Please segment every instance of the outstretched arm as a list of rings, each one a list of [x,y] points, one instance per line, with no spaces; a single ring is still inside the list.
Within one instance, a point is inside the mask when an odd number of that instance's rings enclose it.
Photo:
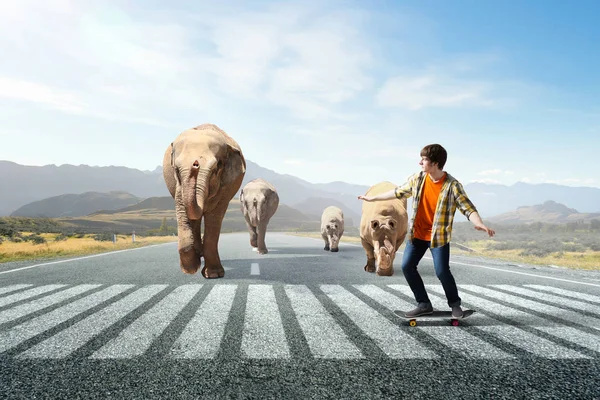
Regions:
[[[373,201],[388,200],[397,198],[396,195],[396,190],[395,188],[387,192],[381,193],[375,196],[367,196],[359,195],[358,198],[359,199],[367,201]]]
[[[484,231],[491,237],[495,236],[495,232],[494,230],[487,227],[483,222],[477,211],[473,212],[469,215],[469,221],[472,222],[475,227],[475,229],[479,230]]]

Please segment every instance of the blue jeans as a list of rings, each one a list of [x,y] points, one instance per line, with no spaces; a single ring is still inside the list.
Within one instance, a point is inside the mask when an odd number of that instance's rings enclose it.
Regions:
[[[407,241],[403,256],[402,265],[402,270],[407,282],[413,292],[416,301],[420,307],[427,307],[432,306],[420,275],[416,268],[428,248],[430,249],[433,260],[435,272],[443,287],[448,303],[450,307],[461,305],[461,299],[458,294],[458,290],[453,276],[450,270],[449,262],[450,254],[450,244],[448,243],[442,247],[430,248],[430,243],[430,242],[414,238],[412,241]]]

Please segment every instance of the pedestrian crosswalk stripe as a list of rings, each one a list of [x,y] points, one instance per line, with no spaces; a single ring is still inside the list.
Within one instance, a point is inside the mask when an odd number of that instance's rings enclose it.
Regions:
[[[464,288],[473,291],[477,291],[477,293],[516,305],[534,311],[552,316],[552,317],[561,319],[571,323],[575,323],[600,329],[600,319],[583,315],[579,313],[549,305],[535,301],[526,299],[487,288],[484,288],[473,285],[459,285],[460,288]]]
[[[578,345],[600,353],[600,336],[577,330],[570,327],[541,326],[540,326],[535,328],[549,334]]]
[[[387,357],[395,359],[433,359],[445,356],[439,349],[444,347],[465,358],[494,360],[518,358],[528,356],[550,359],[600,359],[600,342],[599,319],[588,316],[597,313],[593,295],[538,285],[458,285],[464,307],[476,308],[477,313],[457,327],[445,326],[441,321],[423,322],[411,328],[391,311],[412,309],[416,304],[409,285],[389,284],[319,285],[313,288],[297,284],[278,285],[258,284],[248,284],[240,293],[241,284],[228,283],[206,286],[189,284],[170,288],[166,285],[46,285],[38,286],[27,284],[0,287],[5,305],[0,310],[0,354],[15,349],[15,357],[23,359],[61,359],[84,349],[92,359],[126,359],[147,355],[150,346],[169,339],[163,334],[179,315],[182,325],[181,334],[166,348],[165,357],[177,359],[212,359],[232,353],[222,351],[228,326],[240,326],[240,357],[252,359],[287,359],[298,356],[290,350],[288,335],[302,335],[308,346],[306,350],[316,359],[357,360],[376,356],[367,351],[379,348]],[[442,286],[425,285],[435,309],[449,309]],[[298,323],[284,326],[276,293],[289,299],[287,308]],[[205,287],[207,296],[195,304],[191,300]],[[233,309],[244,309],[240,302],[245,302],[245,313],[232,316]],[[115,337],[102,339],[109,332],[114,332]],[[357,338],[370,340],[369,344],[357,342]],[[243,318],[243,326],[231,321]],[[94,348],[85,346],[95,338]],[[108,329],[125,320],[130,322]],[[135,318],[125,318],[135,312]]]
[[[79,285],[39,299],[35,300],[29,302],[0,312],[0,324],[9,322],[51,306],[90,290],[102,286],[97,284],[95,285]]]
[[[19,301],[25,300],[32,297],[48,292],[67,286],[63,284],[54,284],[52,285],[47,285],[34,288],[21,292],[10,295],[0,298],[0,307],[12,304]]]
[[[482,326],[477,328],[502,340],[511,344],[518,343],[520,348],[544,358],[553,359],[589,359],[590,357],[575,351],[556,344],[549,340],[524,330],[516,329],[511,326]]]
[[[0,335],[0,352],[3,352],[16,346],[21,343],[42,333],[94,307],[134,286],[132,285],[114,285],[89,295],[50,312],[23,323],[12,328]]]
[[[478,336],[471,333],[473,327],[465,327],[465,329],[456,329],[455,327],[441,326],[418,326],[417,328],[464,356],[470,358],[510,359],[515,357],[480,339]],[[430,301],[436,309],[443,309],[448,308],[447,301],[428,292]],[[412,298],[413,294],[409,287],[402,285],[387,285],[392,289],[397,291]],[[475,314],[470,321],[477,320],[481,322],[482,318],[480,314]],[[403,309],[411,308],[415,306],[407,303]]]
[[[290,358],[290,352],[285,335],[281,317],[276,300],[272,285],[262,284],[251,284],[248,288],[244,326],[241,348],[244,355],[249,358]]]
[[[4,294],[19,290],[25,288],[32,286],[34,286],[31,284],[16,284],[18,285],[13,285],[1,288],[0,289],[0,295],[4,295]]]
[[[175,358],[182,358],[186,359],[197,358],[214,358],[218,352],[231,309],[238,285],[227,284],[213,286],[193,317],[186,326],[171,350],[171,356]]]
[[[363,302],[357,297],[339,285],[322,285],[321,290],[328,295],[335,304],[365,333],[369,336],[386,355],[392,358],[438,358],[439,356],[419,343],[418,341],[401,329],[398,325],[394,324],[378,312]]]
[[[312,354],[317,358],[337,358],[348,359],[363,358],[361,351],[352,343],[342,329],[336,322],[334,318],[329,314],[310,289],[304,285],[285,285],[285,291],[287,296],[290,300],[292,308],[305,337]]]
[[[589,358],[584,355],[544,339],[538,335],[522,329],[516,326],[504,325],[500,321],[493,317],[485,314],[486,310],[493,314],[495,314],[515,322],[520,325],[533,327],[540,326],[552,325],[553,322],[543,318],[476,296],[464,292],[458,292],[461,298],[478,310],[478,317],[482,317],[495,321],[477,328],[489,334],[493,334],[508,343],[525,351],[544,358]],[[432,285],[426,285],[427,289],[443,295],[443,290],[436,286]],[[482,292],[487,293],[487,289],[478,286],[474,287],[470,286],[469,288],[478,293]],[[577,329],[571,328],[574,332]],[[497,330],[502,326],[502,330]]]
[[[523,286],[543,291],[554,293],[563,296],[596,303],[600,303],[600,296],[591,295],[591,294],[573,291],[548,286],[529,284],[523,285]]]
[[[121,358],[130,358],[141,355],[149,348],[152,343],[164,330],[200,289],[204,285],[198,284],[190,284],[177,287],[158,303],[137,319],[117,336],[91,355],[91,358],[98,359]]]
[[[506,285],[493,285],[490,287],[500,289],[521,295],[538,299],[553,303],[559,306],[569,307],[577,310],[586,311],[595,314],[600,314],[600,306],[591,304],[580,301],[568,299],[554,295],[545,293],[541,293],[528,289]]]
[[[63,358],[68,356],[73,352],[85,344],[94,337],[124,317],[129,313],[167,287],[167,285],[151,285],[139,289],[105,308],[95,313],[22,353],[18,356],[25,358]]]

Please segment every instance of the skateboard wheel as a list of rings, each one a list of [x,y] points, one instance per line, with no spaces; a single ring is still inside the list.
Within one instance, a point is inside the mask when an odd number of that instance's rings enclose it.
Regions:
[[[457,326],[459,325],[459,321],[457,320],[452,320],[451,323],[453,326]]]
[[[416,320],[410,320],[409,323],[410,326],[413,327],[417,325],[417,324]]]

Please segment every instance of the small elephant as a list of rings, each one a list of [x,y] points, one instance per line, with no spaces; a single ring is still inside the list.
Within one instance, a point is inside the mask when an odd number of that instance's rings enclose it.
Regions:
[[[166,148],[163,160],[163,176],[167,187],[175,202],[178,231],[178,249],[180,257],[180,267],[185,274],[195,274],[201,265],[201,258],[204,257],[205,265],[201,272],[205,278],[219,278],[224,276],[224,270],[218,252],[218,244],[222,222],[229,203],[241,186],[246,170],[246,163],[239,144],[214,124],[204,124],[184,131]],[[204,218],[204,237],[201,236],[201,223]]]
[[[265,236],[268,223],[277,210],[279,203],[279,196],[274,186],[263,179],[259,178],[247,183],[243,188],[240,195],[240,207],[245,219],[250,236],[250,244],[253,250],[261,254],[267,254],[268,250],[265,244]]]
[[[362,245],[366,252],[367,260],[364,270],[368,272],[374,272],[381,276],[392,276],[394,272],[393,264],[397,250],[403,243],[408,231],[408,217],[406,208],[407,200],[403,198],[372,202],[363,202],[360,226],[360,236]],[[389,182],[381,182],[368,189],[366,196],[374,196],[394,189],[397,186]],[[374,262],[377,261],[377,268]]]
[[[343,212],[340,208],[333,206],[328,206],[323,212],[321,218],[321,235],[325,242],[324,251],[339,252],[339,242],[344,232],[344,217]]]

